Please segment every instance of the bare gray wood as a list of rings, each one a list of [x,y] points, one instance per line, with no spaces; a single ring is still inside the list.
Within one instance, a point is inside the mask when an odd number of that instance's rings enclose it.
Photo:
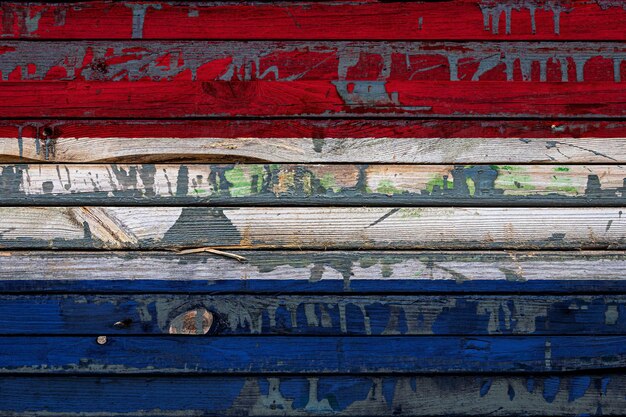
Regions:
[[[124,162],[137,163],[160,162],[188,162],[192,161],[215,162],[334,163],[394,163],[461,164],[556,163],[560,164],[579,163],[626,163],[626,138],[621,137],[607,138],[536,138],[514,137],[499,138],[433,137],[328,138],[286,137],[282,138],[244,137],[235,138],[213,137],[180,138],[167,136],[166,128],[162,137],[134,138],[131,133],[123,137],[60,137],[52,139],[25,136],[21,137],[0,137],[0,163],[43,161],[71,163],[104,162]]]
[[[621,208],[463,208],[441,207],[405,208],[383,207],[360,208],[242,207],[224,208],[190,207],[0,207],[0,248],[134,249],[211,247],[226,249],[240,248],[337,249],[536,249],[626,249],[626,219]]]
[[[238,292],[251,290],[264,293],[282,291],[331,292],[357,290],[380,293],[392,291],[434,291],[481,292],[486,291],[515,292],[623,292],[626,288],[626,253],[622,251],[582,252],[469,252],[465,251],[453,252],[324,252],[236,251],[248,260],[244,264],[230,258],[207,254],[180,255],[172,252],[113,252],[5,251],[0,253],[0,285],[3,292],[35,291],[40,292],[148,292],[152,291],[201,292]],[[225,286],[229,281],[236,285]]]

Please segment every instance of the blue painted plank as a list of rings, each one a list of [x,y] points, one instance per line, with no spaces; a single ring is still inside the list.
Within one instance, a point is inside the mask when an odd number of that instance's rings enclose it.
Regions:
[[[94,377],[8,376],[0,379],[0,413],[4,416],[65,416],[103,414],[107,416],[193,416],[328,415],[372,417],[391,416],[449,416],[454,415],[547,416],[622,415],[626,407],[626,377],[622,374],[595,374],[562,375],[549,374],[524,376],[411,376],[403,377],[327,376],[309,375],[305,377],[228,377]]]
[[[113,295],[40,294],[36,295],[0,295],[0,334],[36,335],[41,334],[98,335],[102,334],[135,335],[177,333],[235,335],[257,334],[270,335],[401,335],[434,334],[439,335],[534,334],[554,335],[573,334],[626,334],[626,296],[502,296],[450,295],[446,296],[332,295],[249,295],[241,294],[219,295],[170,295],[166,294],[128,295]],[[206,320],[195,320],[206,315]]]
[[[0,372],[51,373],[103,373],[107,374],[142,373],[182,374],[219,373],[398,373],[491,372],[523,372],[578,371],[622,368],[626,365],[626,336],[587,337],[583,336],[516,336],[450,337],[441,336],[363,337],[236,337],[199,337],[171,336],[155,337],[123,336],[109,337],[106,343],[100,345],[95,337],[4,337],[0,338]]]
[[[262,293],[291,292],[334,293],[469,293],[489,292],[508,293],[626,293],[626,253],[622,251],[588,252],[326,252],[248,251],[236,252],[247,259],[246,263],[210,254],[196,254],[182,255],[170,252],[0,252],[0,293],[43,292],[130,293],[172,292],[191,293],[247,292]]]

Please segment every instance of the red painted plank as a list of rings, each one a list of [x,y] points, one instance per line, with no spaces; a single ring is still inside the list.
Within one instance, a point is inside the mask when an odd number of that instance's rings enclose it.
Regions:
[[[211,82],[181,81],[167,83],[149,82],[64,82],[25,81],[4,83],[0,91],[0,113],[3,117],[22,118],[26,117],[131,118],[170,118],[244,116],[310,116],[333,117],[353,116],[454,117],[496,117],[500,118],[521,117],[623,117],[626,113],[626,86],[621,83],[555,83],[493,82],[471,83],[445,82],[358,82],[296,81],[283,83],[268,81],[215,81]]]
[[[372,0],[348,1],[259,3],[212,3],[120,2],[97,1],[55,4],[4,2],[1,8],[2,36],[6,38],[71,39],[281,39],[338,39],[355,40],[362,39],[397,40],[441,39],[458,40],[626,40],[626,8],[621,0],[464,0],[405,2],[384,2]]]
[[[213,137],[222,138],[418,138],[563,138],[626,138],[626,122],[616,121],[512,120],[414,120],[392,119],[330,119],[322,120],[300,119],[238,120],[219,120],[93,120],[89,121],[71,120],[0,120],[0,137],[15,138],[23,137],[36,138],[101,138],[130,137],[139,139],[164,137],[185,138]]]
[[[623,43],[593,42],[399,42],[281,42],[263,41],[241,42],[107,41],[37,42],[5,41],[0,44],[0,73],[2,81],[37,80],[133,81],[144,80],[161,81],[178,80],[221,81],[250,80],[285,81],[327,80],[466,81],[589,82],[601,81],[618,82],[626,79],[626,47]]]

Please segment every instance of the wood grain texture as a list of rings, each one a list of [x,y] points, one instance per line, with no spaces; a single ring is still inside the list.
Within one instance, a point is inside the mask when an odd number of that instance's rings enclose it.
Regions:
[[[225,336],[230,335],[384,335],[481,335],[514,334],[552,335],[623,334],[626,330],[626,296],[620,296],[438,296],[385,296],[381,295],[359,296],[285,295],[192,295],[158,295],[36,295],[0,296],[0,334],[7,335],[115,335],[180,334]],[[213,316],[211,323],[197,318]]]
[[[554,374],[527,376],[445,376],[383,376],[377,377],[351,376],[261,377],[202,376],[169,378],[163,377],[136,377],[4,376],[0,380],[0,389],[4,394],[0,400],[0,409],[6,416],[92,416],[103,412],[108,416],[193,416],[246,415],[257,416],[280,413],[286,416],[328,413],[341,416],[395,416],[400,411],[406,416],[492,415],[563,416],[586,415],[622,415],[626,402],[623,394],[626,384],[623,374],[583,374],[569,376]]]
[[[261,373],[265,374],[350,373],[384,374],[393,373],[449,373],[456,372],[479,373],[510,372],[522,373],[607,370],[623,368],[626,364],[626,336],[483,336],[479,338],[446,336],[405,336],[331,337],[266,336],[198,337],[164,336],[108,336],[105,344],[98,344],[95,337],[47,336],[1,336],[0,341],[0,373],[79,374],[140,374],[144,373],[165,374],[238,374]]]
[[[45,161],[70,162],[171,162],[192,161],[265,162],[428,163],[432,164],[451,163],[473,164],[477,161],[486,164],[515,163],[613,163],[626,161],[626,123],[618,121],[551,121],[479,120],[329,119],[323,120],[297,119],[239,120],[121,120],[86,121],[64,120],[0,121],[0,162]]]
[[[0,252],[0,291],[7,293],[33,292],[40,293],[60,292],[103,293],[139,293],[162,292],[193,293],[269,293],[286,292],[309,293],[479,293],[486,292],[509,293],[626,293],[626,256],[624,252],[463,252],[322,252],[236,251],[248,260],[244,264],[229,258],[206,254],[182,255],[170,252],[99,252],[20,251],[16,252]]]
[[[252,2],[240,4],[224,3],[180,3],[154,2],[144,3],[89,1],[56,4],[5,2],[1,11],[3,37],[22,39],[235,39],[431,39],[583,40],[626,40],[625,34],[619,28],[626,25],[626,13],[621,2],[612,0],[594,0],[572,1],[460,0],[441,2],[428,2],[394,3],[366,0],[355,2],[326,1],[322,2],[290,2],[270,3]]]
[[[479,138],[440,137],[432,138],[261,138],[249,137],[233,138],[211,137],[187,138],[166,137],[140,138],[129,137],[128,131],[123,137],[96,138],[87,137],[50,139],[43,137],[0,137],[0,162],[7,163],[30,161],[48,161],[74,163],[87,162],[114,162],[141,163],[164,162],[258,162],[281,163],[297,162],[304,163],[379,163],[474,164],[478,161],[483,164],[536,163],[564,164],[573,163],[626,163],[626,136],[614,138]]]
[[[366,88],[372,81],[376,87],[383,81],[435,81],[486,82],[492,81],[529,82],[619,82],[626,78],[626,47],[619,43],[585,42],[355,42],[336,41],[330,42],[237,42],[161,41],[123,42],[101,41],[50,42],[5,42],[0,42],[0,78],[5,81],[36,80],[59,81],[159,81],[165,83],[178,80],[215,81],[248,81],[261,80],[285,82],[319,80],[355,83],[355,95],[361,82]]]
[[[121,165],[117,164],[62,165],[54,164],[0,165],[0,205],[80,205],[84,204],[165,205],[309,205],[442,205],[533,206],[541,205],[576,206],[620,205],[626,202],[626,167],[610,165],[397,165],[232,164],[228,165],[162,164]]]
[[[375,207],[369,208],[235,207],[231,208],[187,207],[86,207],[0,207],[0,248],[46,249],[51,248],[78,249],[90,248],[109,249],[137,249],[213,247],[230,249],[265,248],[316,249],[540,249],[625,249],[626,221],[622,208],[409,208]]]
[[[290,139],[303,138],[315,139],[336,138],[377,139],[412,138],[499,138],[558,139],[611,138],[616,139],[626,137],[626,122],[618,120],[569,120],[565,119],[547,120],[536,119],[520,120],[427,119],[423,120],[391,119],[282,119],[278,118],[270,119],[149,120],[120,120],[116,119],[88,120],[32,119],[26,120],[0,120],[0,137],[9,138],[65,139],[88,138],[125,138],[144,139],[167,138],[219,138],[228,139],[255,138]]]
[[[479,83],[462,83],[451,81],[308,81],[276,82],[275,81],[179,81],[164,83],[152,81],[120,82],[92,81],[30,81],[4,82],[0,91],[0,111],[5,118],[35,117],[40,118],[174,118],[268,116],[285,117],[471,117],[510,118],[530,117],[549,118],[618,118],[626,116],[626,87],[623,83],[605,82],[573,83],[534,83],[498,81]]]

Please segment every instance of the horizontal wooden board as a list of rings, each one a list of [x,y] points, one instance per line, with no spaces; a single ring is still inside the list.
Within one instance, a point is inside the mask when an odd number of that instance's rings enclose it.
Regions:
[[[433,207],[412,208],[388,207],[355,208],[311,207],[86,207],[29,207],[0,207],[0,248],[9,249],[27,248],[102,249],[141,249],[210,247],[228,249],[272,248],[307,249],[516,249],[626,249],[626,219],[621,208],[471,208]]]
[[[29,161],[82,162],[114,162],[141,163],[164,162],[254,162],[283,163],[291,162],[310,163],[379,163],[474,164],[478,161],[484,164],[535,163],[626,163],[626,137],[610,138],[465,138],[458,137],[414,138],[263,138],[248,137],[234,138],[210,137],[188,138],[165,137],[141,138],[129,137],[127,132],[124,137],[93,138],[89,137],[48,139],[44,137],[0,137],[0,162],[9,163]]]
[[[56,4],[4,2],[1,12],[3,37],[26,39],[301,39],[510,39],[544,40],[548,39],[571,40],[626,40],[624,33],[619,28],[626,26],[626,15],[621,2],[613,0],[551,1],[543,0],[530,2],[510,0],[458,0],[442,2],[392,2],[366,0],[350,2],[333,1],[313,2],[248,2],[241,4],[225,2],[203,3],[140,2],[136,3],[89,1]]]
[[[0,137],[16,139],[20,137],[45,140],[100,138],[104,139],[127,138],[140,139],[177,138],[191,139],[204,138],[239,139],[245,138],[298,139],[352,138],[357,139],[384,139],[405,138],[409,139],[440,138],[486,138],[563,139],[608,138],[617,139],[626,137],[626,122],[618,120],[569,120],[565,119],[547,120],[536,119],[520,120],[427,119],[423,120],[391,119],[272,119],[149,120],[120,120],[116,119],[88,120],[32,119],[26,120],[0,120]]]
[[[610,370],[623,368],[626,364],[626,336],[483,336],[479,338],[444,336],[361,337],[241,336],[226,337],[142,336],[108,336],[106,340],[88,336],[2,336],[0,343],[0,373],[91,374],[95,373],[108,374],[244,374],[249,373],[286,374],[318,373],[322,374],[351,373],[383,374],[388,373],[439,373],[464,372],[471,373],[512,372],[521,373]]]
[[[258,334],[267,335],[433,335],[542,334],[547,335],[626,334],[626,296],[620,296],[428,296],[401,296],[239,295],[199,295],[195,296],[175,295],[93,295],[38,295],[0,296],[0,335],[31,335],[44,334],[87,335],[116,334],[133,335],[154,334],[217,335],[221,336]]]
[[[253,81],[177,81],[165,84],[155,81],[118,82],[94,81],[28,81],[4,82],[0,91],[0,112],[4,118],[41,118],[180,118],[262,116],[293,117],[478,117],[503,118],[536,117],[547,118],[571,117],[586,118],[626,117],[626,84],[610,82],[566,83],[536,83],[497,81],[474,83],[461,83],[453,81],[302,81],[280,82],[257,80]]]
[[[353,82],[355,94],[371,85],[379,87],[382,81],[459,81],[468,82],[491,81],[558,82],[620,82],[626,78],[626,47],[619,43],[581,42],[463,42],[201,42],[197,41],[181,42],[148,41],[138,42],[87,41],[69,42],[6,42],[0,42],[0,78],[5,81],[34,80],[133,81],[146,80],[168,82],[175,80],[220,81],[247,81],[260,80],[288,82],[317,80]]]
[[[322,252],[236,251],[248,261],[242,264],[233,259],[205,253],[182,255],[170,252],[78,252],[20,251],[16,252],[0,252],[0,291],[4,293],[43,292],[128,293],[139,292],[220,293],[247,292],[275,294],[279,292],[326,293],[356,292],[382,294],[387,293],[479,293],[483,292],[516,293],[538,292],[544,295],[552,293],[626,293],[626,254],[622,252],[434,252]]]
[[[350,376],[262,377],[202,376],[169,378],[165,377],[81,376],[3,376],[0,380],[0,410],[7,416],[89,416],[101,413],[110,416],[177,416],[270,415],[298,416],[304,414],[331,414],[342,416],[396,416],[400,411],[403,416],[497,415],[526,416],[622,415],[626,402],[623,392],[626,388],[626,379],[623,374],[583,374],[567,376],[555,374],[528,376],[477,376],[384,376],[376,377]]]
[[[45,161],[70,162],[128,162],[132,163],[162,161],[298,162],[397,163],[455,163],[470,164],[479,161],[486,164],[517,163],[605,163],[626,162],[626,123],[618,121],[451,120],[361,119],[356,120],[326,119],[217,120],[119,120],[87,121],[65,120],[0,121],[0,162]]]
[[[535,206],[539,205],[580,206],[617,205],[626,203],[626,168],[622,166],[592,165],[362,165],[264,164],[197,165],[193,164],[91,165],[25,164],[21,165],[0,165],[0,205],[82,205],[86,204],[163,205],[333,205],[444,205]]]

